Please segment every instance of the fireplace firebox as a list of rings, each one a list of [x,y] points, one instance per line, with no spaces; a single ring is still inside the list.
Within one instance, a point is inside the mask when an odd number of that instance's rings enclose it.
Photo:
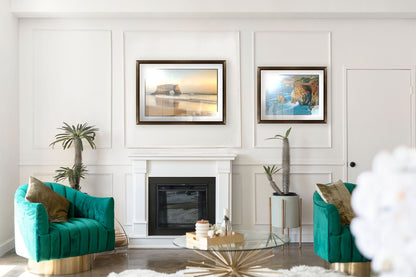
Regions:
[[[148,224],[148,235],[183,235],[187,232],[195,230],[195,224],[197,220],[205,219],[212,223],[215,223],[215,177],[149,177],[148,181],[149,189],[149,194],[148,209],[149,213]]]

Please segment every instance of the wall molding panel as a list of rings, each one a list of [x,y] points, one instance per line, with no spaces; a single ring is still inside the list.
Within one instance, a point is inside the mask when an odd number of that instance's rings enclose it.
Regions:
[[[86,179],[81,179],[81,191],[85,192],[91,195],[99,197],[106,197],[114,195],[114,173],[92,173],[89,167]],[[56,182],[53,180],[55,175],[54,170],[49,171],[33,171],[27,176],[32,176],[44,182]],[[70,185],[67,180],[58,182],[68,186]],[[25,183],[29,182],[27,180]]]
[[[112,145],[112,78],[111,31],[103,30],[57,29],[32,29],[33,47],[33,86],[32,91],[33,106],[31,107],[33,132],[32,137],[32,150],[47,149],[55,134],[59,132],[57,128],[65,121],[70,124],[74,124],[87,122],[100,128],[97,134],[97,149],[110,149]],[[63,103],[62,107],[56,103]]]
[[[124,131],[125,143],[124,147],[128,149],[155,148],[171,149],[184,148],[192,149],[217,148],[241,148],[240,77],[240,33],[235,31],[224,31],[190,30],[188,31],[132,31],[124,32],[125,69],[125,103],[124,110],[125,118]],[[226,125],[135,125],[136,108],[135,104],[136,94],[136,60],[226,60]],[[191,128],[194,132],[186,132]],[[172,43],[178,47],[171,47]]]
[[[242,215],[243,206],[244,200],[243,202],[242,182],[242,178],[241,174],[237,173],[233,173],[232,176],[232,205],[233,213],[232,224],[237,225],[238,225],[242,224],[242,220],[243,214]]]
[[[299,136],[303,137],[308,133],[308,139],[303,141],[292,138],[291,149],[328,149],[332,148],[331,90],[332,40],[330,31],[287,31],[255,31],[252,33],[253,41],[253,63],[254,91],[256,92],[254,113],[255,123],[253,135],[254,149],[265,149],[276,148],[275,143],[264,139],[279,133],[283,133],[287,128],[292,127],[292,132],[300,132]],[[297,127],[300,124],[257,124],[257,66],[323,66],[327,67],[327,124],[301,124],[301,129]],[[295,44],[297,48],[296,54],[288,55],[294,47]],[[275,47],[270,47],[270,45],[275,45]],[[278,144],[277,148],[281,148]]]

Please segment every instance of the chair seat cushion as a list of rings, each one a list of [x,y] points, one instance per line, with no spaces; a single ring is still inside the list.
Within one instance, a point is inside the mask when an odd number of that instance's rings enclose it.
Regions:
[[[68,222],[51,223],[49,234],[40,236],[40,243],[42,246],[40,256],[40,260],[46,260],[77,256],[110,250],[113,248],[114,232],[109,231],[100,223],[94,219],[82,218],[68,218]]]

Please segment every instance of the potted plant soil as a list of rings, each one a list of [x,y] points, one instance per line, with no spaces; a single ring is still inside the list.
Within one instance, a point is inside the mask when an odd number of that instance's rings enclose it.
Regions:
[[[291,131],[290,127],[286,132],[284,136],[279,134],[267,139],[277,139],[282,140],[283,145],[282,154],[282,168],[277,168],[277,165],[269,166],[263,166],[270,184],[274,191],[273,195],[271,198],[272,220],[272,226],[280,228],[294,228],[300,226],[300,219],[299,196],[294,192],[290,192],[290,155],[289,136]],[[277,174],[282,169],[282,190],[277,186],[273,179],[273,175]]]

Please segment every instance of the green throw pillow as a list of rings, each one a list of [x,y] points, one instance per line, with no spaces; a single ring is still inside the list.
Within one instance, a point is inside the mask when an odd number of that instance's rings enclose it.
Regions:
[[[332,184],[328,185],[320,184],[316,184],[317,191],[323,200],[327,203],[335,205],[339,212],[341,220],[341,225],[349,225],[355,216],[355,215],[351,206],[351,195],[349,191],[341,180],[339,180]]]
[[[30,177],[29,184],[25,198],[28,201],[34,203],[40,203],[44,205],[47,211],[49,222],[67,222],[68,211],[70,205],[70,201],[61,195],[56,192],[45,184],[39,180],[33,177]]]

